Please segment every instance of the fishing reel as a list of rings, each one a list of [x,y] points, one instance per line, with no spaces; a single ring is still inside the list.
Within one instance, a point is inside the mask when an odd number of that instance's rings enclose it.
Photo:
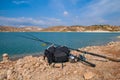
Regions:
[[[79,54],[79,55],[78,59],[82,61],[86,61],[85,55],[84,54],[82,55]]]

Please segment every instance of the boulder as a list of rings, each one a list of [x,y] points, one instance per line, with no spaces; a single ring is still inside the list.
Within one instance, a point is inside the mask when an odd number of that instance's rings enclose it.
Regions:
[[[8,62],[9,61],[9,57],[7,53],[5,53],[1,56],[3,57],[3,62]]]

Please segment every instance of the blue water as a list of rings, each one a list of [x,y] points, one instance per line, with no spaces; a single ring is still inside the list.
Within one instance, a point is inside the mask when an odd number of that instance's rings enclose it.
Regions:
[[[0,60],[3,53],[7,53],[11,56],[13,57],[25,55],[28,55],[33,54],[31,55],[37,54],[41,54],[44,50],[44,49],[48,47],[49,46],[41,46],[43,43],[28,39],[21,37],[20,37],[21,35],[28,36],[28,34],[30,34],[34,35],[39,38],[43,40],[58,44],[63,45],[70,46],[68,47],[75,48],[80,48],[88,46],[97,45],[102,45],[107,43],[111,41],[120,41],[120,39],[117,38],[117,36],[120,36],[120,33],[90,33],[86,32],[88,33],[82,32],[67,32],[69,33],[65,32],[0,32]]]

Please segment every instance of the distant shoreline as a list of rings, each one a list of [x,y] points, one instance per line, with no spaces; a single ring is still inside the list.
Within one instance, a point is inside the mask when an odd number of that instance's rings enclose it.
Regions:
[[[67,32],[84,32],[97,33],[120,33],[120,31],[64,31]],[[37,31],[40,32],[61,32],[59,31]],[[15,31],[16,32],[22,32],[20,33],[29,32],[27,31]],[[5,33],[10,32],[12,31],[10,31],[0,31],[3,32],[7,32]],[[35,31],[28,31],[31,32],[37,32]],[[13,31],[13,32],[14,32],[14,31]]]

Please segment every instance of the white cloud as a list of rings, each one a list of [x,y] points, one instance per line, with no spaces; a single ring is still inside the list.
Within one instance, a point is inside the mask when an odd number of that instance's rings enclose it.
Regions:
[[[7,21],[11,22],[24,23],[22,22],[26,23],[24,22],[29,23],[37,24],[41,24],[45,23],[41,20],[37,20],[30,18],[21,17],[17,18],[10,18],[4,17],[0,17],[0,20],[6,21],[7,23]]]
[[[48,21],[60,22],[61,22],[61,19],[56,18],[52,18],[44,17],[44,19],[46,19]]]
[[[66,11],[63,12],[64,15],[68,15],[68,12]]]
[[[94,16],[101,16],[115,12],[118,12],[120,9],[120,5],[119,7],[120,1],[118,0],[113,0],[115,1],[111,0],[100,0],[97,2],[95,2],[91,4],[88,6],[87,5],[87,9],[90,13],[90,11],[92,12],[87,15]]]
[[[80,8],[79,13],[79,24],[89,25],[98,24],[107,24],[116,25],[120,25],[120,22],[116,23],[116,20],[120,21],[120,19],[118,19],[120,16],[120,15],[116,15],[115,13],[120,13],[120,8],[119,3],[120,5],[120,0],[113,0],[115,1],[111,0],[95,0],[93,1],[86,6],[82,8]]]
[[[61,20],[62,19],[54,18],[50,18],[42,19],[40,20],[39,18],[39,20],[31,18],[20,17],[18,18],[12,18],[4,17],[0,16],[0,25],[4,25],[13,26],[19,26],[17,27],[22,26],[39,26],[43,27],[56,25],[60,25],[62,23]]]
[[[103,24],[107,24],[120,25],[120,8],[119,3],[120,5],[120,0],[90,0],[92,1],[88,3],[87,2],[85,6],[83,5],[84,6],[79,6],[81,8],[78,8],[78,3],[79,2],[81,1],[82,3],[82,0],[67,0],[71,3],[70,5],[74,5],[77,6],[77,8],[73,6],[72,8],[68,10],[69,6],[69,5],[66,5],[65,4],[64,0],[51,0],[48,6],[56,13],[57,13],[57,17],[62,17],[63,19],[54,18],[50,18],[50,17],[37,20],[37,19],[22,17],[16,18],[0,17],[0,26],[1,24],[16,25],[18,24],[23,25],[41,25],[39,26],[43,25],[46,26],[57,25],[61,25],[68,24],[66,25],[75,24],[86,25]],[[30,0],[23,0],[17,1],[19,0],[14,0],[13,3],[18,4],[29,3],[28,1]],[[81,2],[80,4],[82,4]],[[63,17],[64,16],[66,17]]]
[[[14,4],[21,4],[28,3],[28,1],[22,1],[24,0],[20,1],[13,1]]]

